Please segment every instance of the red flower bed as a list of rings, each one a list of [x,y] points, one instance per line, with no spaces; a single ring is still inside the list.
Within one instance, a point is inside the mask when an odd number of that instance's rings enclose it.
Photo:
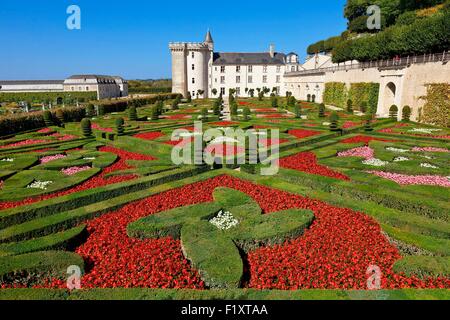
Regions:
[[[256,109],[252,109],[251,111],[255,113],[270,113],[277,112],[278,110],[274,108],[260,108]]]
[[[126,151],[108,146],[106,146],[99,149],[99,151],[106,152],[110,152],[118,155],[119,159],[117,162],[106,168],[97,176],[95,176],[85,181],[79,185],[66,190],[61,191],[50,194],[43,195],[18,201],[10,202],[0,202],[0,210],[3,210],[20,206],[27,205],[37,202],[73,193],[108,185],[131,180],[136,178],[138,176],[132,175],[117,176],[109,177],[110,178],[104,176],[115,171],[124,170],[134,168],[126,164],[126,160],[156,160],[153,157]]]
[[[260,139],[258,140],[261,144],[262,145],[266,147],[269,147],[273,145],[280,145],[289,141],[288,139]]]
[[[176,114],[174,115],[170,115],[162,116],[162,118],[170,120],[174,120],[187,119],[191,119],[191,116],[190,115],[180,114]]]
[[[346,121],[342,126],[343,129],[347,129],[355,127],[360,126],[363,124],[359,122],[350,121]]]
[[[312,174],[324,176],[338,179],[343,180],[350,180],[348,177],[338,172],[332,170],[325,166],[323,166],[317,163],[317,159],[315,154],[311,152],[303,152],[295,155],[280,159],[280,166],[284,168],[296,170]]]
[[[158,138],[162,137],[165,135],[161,132],[149,132],[147,133],[141,133],[134,135],[135,138],[139,138],[145,140],[154,140]]]
[[[48,136],[55,138],[60,141],[65,141],[72,140],[78,138],[77,136],[65,134],[64,135],[59,133],[55,133]]]
[[[48,133],[55,131],[49,128],[44,128],[39,130],[38,129],[37,133],[45,133],[43,134]]]
[[[216,126],[226,127],[229,126],[239,125],[239,123],[238,122],[226,121],[221,121],[219,122],[215,122],[209,123],[209,125]]]
[[[261,289],[306,289],[310,288],[333,289],[367,289],[366,271],[370,265],[377,265],[382,271],[382,289],[405,288],[450,288],[450,279],[440,278],[421,280],[414,277],[410,278],[392,273],[392,265],[401,258],[398,250],[382,235],[380,226],[370,217],[350,209],[334,207],[323,202],[288,193],[227,176],[222,176],[167,191],[127,205],[118,210],[87,222],[89,235],[88,240],[75,251],[87,261],[89,267],[82,279],[82,288],[125,287],[179,288],[204,288],[204,284],[183,256],[180,241],[169,238],[140,240],[128,238],[125,227],[130,223],[148,215],[182,206],[212,201],[212,191],[219,186],[227,187],[246,192],[259,203],[265,214],[277,211],[295,208],[312,210],[315,215],[315,220],[310,228],[299,238],[280,245],[258,249],[249,253],[248,258],[250,277],[247,287]],[[65,287],[64,283],[56,281],[46,286],[51,287]]]
[[[188,144],[193,142],[193,138],[192,137],[188,139],[185,138],[181,140],[177,141],[171,141],[173,140],[166,141],[163,143],[171,145],[176,146],[182,147]]]
[[[241,106],[253,106],[253,104],[249,102],[244,101],[240,101],[237,103]]]
[[[359,135],[354,137],[345,139],[340,141],[340,143],[346,144],[350,144],[363,143],[367,145],[372,141],[392,142],[399,142],[399,140],[393,140],[377,138],[368,136]]]
[[[322,134],[322,132],[318,131],[310,130],[296,129],[294,130],[289,130],[288,133],[289,134],[296,137],[300,139],[318,135]]]
[[[223,144],[211,144],[206,147],[205,152],[210,153],[217,156],[231,156],[239,154],[245,152],[245,148],[240,146],[234,145],[231,149],[230,147]]]
[[[293,117],[286,114],[282,114],[276,113],[278,114],[260,114],[256,116],[259,118],[291,118]]]
[[[315,124],[307,123],[302,125],[306,126],[304,127],[316,127],[319,125]]]

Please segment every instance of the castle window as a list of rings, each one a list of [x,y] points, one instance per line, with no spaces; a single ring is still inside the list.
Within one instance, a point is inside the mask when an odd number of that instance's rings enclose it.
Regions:
[[[191,54],[192,59],[193,58],[195,57],[195,53],[193,51]]]
[[[264,65],[263,68],[263,73],[267,73],[267,69],[268,69],[267,65]]]
[[[86,87],[86,91],[89,91],[89,87]]]
[[[267,83],[267,77],[265,74],[263,77],[263,83]]]
[[[295,68],[295,66],[292,66],[291,69],[292,72],[296,71]]]
[[[192,78],[192,84],[195,84],[195,78]]]
[[[221,83],[221,84],[225,84],[225,76],[221,76],[221,81],[220,79]]]
[[[281,66],[277,66],[276,72],[279,73],[281,72]]]
[[[253,83],[253,77],[252,76],[248,76],[248,83]]]
[[[195,66],[196,65],[192,64],[192,70],[195,70]]]
[[[241,66],[236,66],[236,72],[239,73],[240,73],[241,70]]]
[[[248,72],[251,73],[253,72],[253,67],[254,66],[250,65],[248,67]]]
[[[276,78],[276,83],[280,83],[281,78],[280,75],[277,75]]]
[[[236,83],[240,83],[241,79],[241,77],[240,76],[236,76]]]
[[[225,66],[221,66],[221,71],[219,72],[224,73],[225,73]]]
[[[220,89],[221,95],[225,95],[225,88],[223,87],[221,88]]]
[[[240,87],[236,87],[236,93],[238,97],[241,93],[241,91]]]

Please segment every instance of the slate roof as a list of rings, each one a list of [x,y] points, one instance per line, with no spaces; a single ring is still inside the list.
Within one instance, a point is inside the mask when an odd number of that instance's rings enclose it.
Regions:
[[[269,52],[259,53],[225,53],[215,52],[213,60],[213,65],[285,65],[286,55],[283,53],[275,53],[274,58],[271,57]]]

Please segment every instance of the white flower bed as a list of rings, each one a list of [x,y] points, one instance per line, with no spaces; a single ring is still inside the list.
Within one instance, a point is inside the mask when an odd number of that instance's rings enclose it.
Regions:
[[[391,147],[387,147],[386,150],[393,152],[402,153],[410,152],[409,151],[408,149],[403,149]]]
[[[226,211],[225,212],[221,210],[217,215],[217,216],[210,220],[209,222],[215,226],[219,229],[224,230],[228,230],[238,225],[239,221],[236,219],[234,217],[230,212]]]
[[[435,159],[431,156],[425,155],[420,155],[418,156],[429,160]]]
[[[33,182],[26,187],[28,188],[39,189],[46,190],[48,185],[49,185],[53,183],[53,181],[35,181]]]
[[[406,157],[397,157],[392,161],[396,162],[400,162],[407,161],[410,159]]]
[[[0,160],[2,162],[14,162],[14,159],[12,158],[4,158]]]
[[[324,126],[328,126],[332,123],[328,122],[325,122],[321,124]]]
[[[387,161],[383,161],[379,159],[373,158],[366,160],[362,162],[363,164],[373,166],[380,167],[388,165],[390,163]]]
[[[433,134],[431,133],[442,131],[441,129],[424,128],[415,128],[408,131],[409,132],[414,133],[418,133]]]
[[[94,160],[97,158],[93,157],[84,157],[83,160]]]
[[[435,169],[439,169],[440,168],[429,163],[422,163],[421,162],[420,167],[427,168]]]

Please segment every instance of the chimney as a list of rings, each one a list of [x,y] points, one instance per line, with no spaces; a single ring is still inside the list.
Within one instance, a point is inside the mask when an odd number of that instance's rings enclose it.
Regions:
[[[274,58],[275,56],[275,46],[276,45],[272,44],[271,43],[269,51],[271,58]]]

